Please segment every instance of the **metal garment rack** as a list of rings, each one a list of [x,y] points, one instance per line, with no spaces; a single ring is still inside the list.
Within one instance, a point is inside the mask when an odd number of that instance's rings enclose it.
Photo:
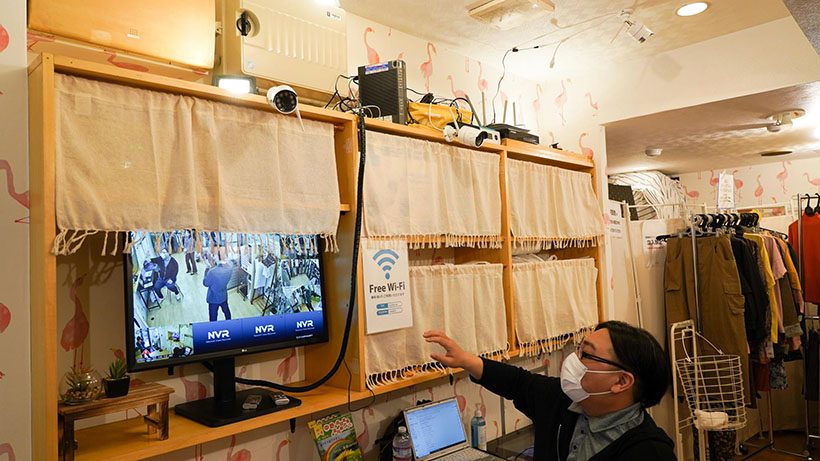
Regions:
[[[780,449],[774,446],[775,442],[774,440],[771,397],[771,390],[766,391],[767,397],[766,402],[768,418],[768,440],[766,444],[759,446],[742,443],[744,445],[754,449],[754,451],[741,459],[745,460],[750,459],[767,450],[782,454],[813,461],[807,450],[802,453],[798,453]],[[693,280],[694,284],[696,321],[695,325],[697,333],[702,332],[701,323],[701,309],[699,297],[698,257],[696,240],[695,221],[696,215],[690,214],[689,218],[690,238],[692,246],[693,270]],[[699,440],[705,440],[707,431],[699,430]],[[820,440],[820,434],[814,437]],[[762,425],[759,434],[762,434]],[[748,375],[743,378],[748,380]]]
[[[804,267],[805,257],[803,245],[803,201],[805,196],[809,204],[811,195],[807,194],[797,194],[794,198],[797,203],[797,240],[798,274],[803,290],[804,302],[805,300],[805,282]],[[812,434],[811,431],[809,417],[809,402],[804,395],[805,409],[805,422],[806,444],[807,449],[813,447],[813,440],[820,439],[820,434]],[[806,361],[807,355],[807,344],[804,344],[804,389],[808,370],[808,365]],[[804,324],[809,320],[816,321],[820,320],[820,315],[807,315],[803,314]],[[820,383],[818,385],[818,418],[820,418]],[[820,423],[817,424],[820,428]]]

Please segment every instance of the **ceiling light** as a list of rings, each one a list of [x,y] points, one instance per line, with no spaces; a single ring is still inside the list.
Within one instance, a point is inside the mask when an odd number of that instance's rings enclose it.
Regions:
[[[762,157],[773,157],[787,155],[792,153],[794,151],[788,150],[783,150],[779,151],[771,151],[761,152],[760,155]]]
[[[249,93],[256,94],[256,82],[254,77],[241,75],[218,75],[214,77],[214,85],[231,93],[236,95]]]
[[[677,16],[687,17],[696,15],[701,13],[708,9],[709,5],[707,2],[692,2],[694,3],[689,3],[682,6],[677,10]]]

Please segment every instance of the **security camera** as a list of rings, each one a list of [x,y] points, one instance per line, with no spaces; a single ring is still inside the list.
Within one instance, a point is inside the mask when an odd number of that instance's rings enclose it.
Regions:
[[[628,18],[624,21],[627,26],[627,33],[640,43],[644,42],[655,34],[646,26],[646,25],[639,21],[635,20],[631,18]]]
[[[297,110],[298,102],[298,98],[296,93],[289,85],[281,85],[270,88],[267,92],[267,100],[269,104],[279,112],[283,114],[290,114]]]
[[[645,149],[645,155],[648,157],[656,157],[660,156],[662,152],[662,148],[652,147],[650,147]]]
[[[491,137],[490,131],[474,125],[466,124],[462,124],[457,128],[452,124],[448,124],[444,130],[444,138],[449,142],[457,141],[462,144],[472,147],[480,147],[484,141]]]

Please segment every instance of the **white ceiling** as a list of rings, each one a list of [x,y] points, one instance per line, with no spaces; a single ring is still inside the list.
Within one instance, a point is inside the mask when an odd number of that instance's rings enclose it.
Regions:
[[[634,118],[605,124],[609,174],[655,169],[671,174],[726,168],[784,160],[820,156],[820,81],[811,83]],[[799,107],[806,111],[806,116],[796,120],[791,128],[784,128],[780,133],[770,133],[764,128],[739,129],[743,126],[763,123],[767,114]],[[793,150],[793,154],[781,157],[761,157],[759,153],[773,150]],[[646,157],[644,151],[649,145],[663,148],[662,156],[652,159]]]
[[[687,18],[678,17],[674,12],[685,0],[553,0],[555,11],[545,19],[534,21],[515,29],[501,32],[469,17],[466,8],[476,0],[341,0],[342,7],[348,12],[405,32],[446,46],[469,57],[499,66],[504,51],[515,46],[553,44],[542,49],[511,54],[507,61],[508,67],[514,74],[543,81],[549,74],[548,64],[556,42],[572,35],[558,50],[555,66],[568,71],[584,69],[607,60],[621,61],[642,58],[720,36],[788,16],[789,12],[780,0],[713,0],[708,11],[700,15]],[[613,41],[622,24],[616,15],[621,9],[634,7],[634,15],[657,34],[641,45],[623,32]],[[558,26],[551,24],[550,19],[556,19]]]

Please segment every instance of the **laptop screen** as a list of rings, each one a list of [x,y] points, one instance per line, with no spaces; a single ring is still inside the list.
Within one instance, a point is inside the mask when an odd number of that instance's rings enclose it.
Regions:
[[[466,442],[466,438],[457,403],[455,399],[449,399],[405,412],[405,418],[408,430],[412,441],[415,457],[419,459]]]

